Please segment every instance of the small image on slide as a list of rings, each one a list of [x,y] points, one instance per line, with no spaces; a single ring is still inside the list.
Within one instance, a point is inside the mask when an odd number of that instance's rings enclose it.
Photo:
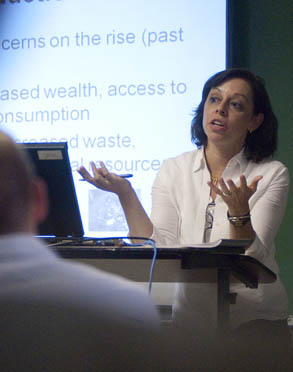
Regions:
[[[89,190],[88,194],[89,220],[88,222],[89,226],[89,231],[112,231],[127,232],[128,229],[125,217],[118,198],[115,194],[96,189],[97,190]],[[140,190],[136,190],[138,197],[140,196]]]

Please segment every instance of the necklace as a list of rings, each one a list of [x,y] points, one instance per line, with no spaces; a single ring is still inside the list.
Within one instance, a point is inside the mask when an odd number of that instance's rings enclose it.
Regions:
[[[211,175],[211,180],[213,185],[215,186],[218,182],[218,177]]]

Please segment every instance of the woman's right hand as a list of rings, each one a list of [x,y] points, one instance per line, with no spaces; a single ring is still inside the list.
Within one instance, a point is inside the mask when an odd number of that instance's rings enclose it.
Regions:
[[[100,189],[114,193],[118,195],[122,207],[126,218],[129,229],[129,236],[151,237],[153,230],[153,226],[151,221],[146,213],[130,183],[126,179],[108,171],[103,162],[100,162],[100,166],[98,169],[93,162],[90,163],[92,170],[93,176],[83,167],[78,168],[78,172],[83,178],[83,179]],[[141,243],[141,240],[133,240],[134,243]]]
[[[97,168],[93,162],[90,163],[93,174],[93,176],[88,172],[86,168],[82,166],[77,170],[79,174],[83,177],[83,179],[100,189],[106,191],[112,192],[118,195],[122,195],[125,193],[129,192],[131,188],[131,184],[125,179],[119,176],[114,173],[110,173],[105,166],[103,162],[100,162],[100,168]]]

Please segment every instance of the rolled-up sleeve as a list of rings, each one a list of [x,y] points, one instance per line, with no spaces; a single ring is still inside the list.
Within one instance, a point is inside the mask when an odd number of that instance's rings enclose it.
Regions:
[[[254,257],[264,263],[268,263],[275,253],[275,247],[273,243],[276,237],[279,228],[285,213],[285,212],[289,189],[289,176],[288,169],[284,166],[277,162],[278,166],[266,180],[264,185],[259,184],[259,189],[252,198],[251,203],[251,213],[252,225],[256,233],[256,237],[253,243],[246,252],[246,254]]]
[[[152,188],[152,209],[151,218],[154,227],[152,237],[158,245],[163,245],[178,244],[178,232],[180,224],[180,214],[176,204],[175,198],[172,192],[172,184],[177,181],[173,179],[174,172],[170,168],[168,159],[163,165],[157,175]]]

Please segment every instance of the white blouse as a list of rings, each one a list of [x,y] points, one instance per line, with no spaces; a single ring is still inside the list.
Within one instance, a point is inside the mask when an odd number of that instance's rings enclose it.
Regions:
[[[203,148],[185,153],[177,157],[166,160],[159,171],[155,180],[152,191],[152,208],[151,219],[154,225],[153,239],[160,245],[167,246],[177,244],[183,245],[201,243],[205,240],[206,216],[206,209],[210,199],[210,188],[207,183],[210,179],[210,174],[205,160]],[[275,238],[285,212],[289,186],[289,176],[287,168],[278,161],[267,159],[259,163],[248,161],[242,151],[231,159],[222,175],[224,179],[231,178],[237,185],[241,174],[246,175],[248,185],[255,176],[262,175],[263,177],[258,184],[257,190],[249,201],[252,225],[256,233],[256,238],[245,254],[255,257],[278,275],[278,266],[275,259]],[[269,284],[260,284],[257,289],[251,289],[240,283],[232,284],[231,291],[238,293],[236,305],[230,305],[231,317],[231,326],[235,327],[244,322],[254,319],[266,319],[273,320],[287,318],[287,297],[284,288],[278,277],[276,282]],[[188,283],[181,283],[176,285],[176,293],[174,307],[174,320],[180,319],[189,323],[196,324],[204,321],[200,318],[204,314],[204,318],[210,323],[216,320],[216,288],[214,284]],[[209,241],[213,241],[223,238],[229,238],[229,223],[227,219],[227,207],[221,197],[216,196],[213,214],[213,227],[210,231]]]

